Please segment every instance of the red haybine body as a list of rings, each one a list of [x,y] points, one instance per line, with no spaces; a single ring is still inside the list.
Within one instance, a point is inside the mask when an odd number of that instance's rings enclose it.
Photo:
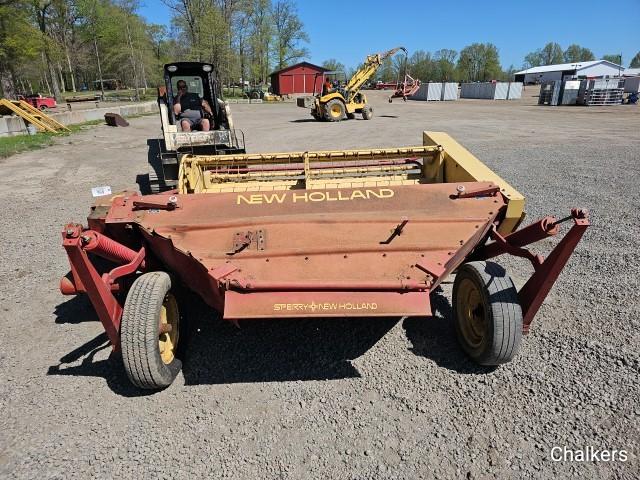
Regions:
[[[73,275],[62,279],[62,292],[72,294],[100,286],[100,304],[111,295],[106,292],[119,289],[113,281],[144,267],[144,257],[150,254],[228,319],[255,318],[357,316],[424,316],[430,314],[429,293],[489,236],[496,235],[493,223],[506,204],[500,194],[459,197],[456,184],[437,184],[382,188],[240,194],[124,196],[115,197],[106,217],[92,222],[103,234],[69,225],[62,234],[70,258]],[[487,258],[503,253],[525,256],[539,267],[551,264],[525,252],[522,246],[558,232],[548,217],[514,234],[512,243],[495,242],[477,251],[476,258]],[[129,265],[101,276],[89,275],[77,266],[87,262],[86,252]],[[559,253],[565,263],[588,223],[577,211],[573,217],[579,229],[565,238],[571,240],[570,250]],[[109,302],[106,311],[115,330],[120,309],[116,302]],[[465,183],[466,191],[491,192],[491,183]],[[139,252],[109,239],[108,234],[142,247]],[[136,204],[145,200],[142,209]]]
[[[504,253],[528,259],[536,270],[514,299],[521,306],[520,328],[526,332],[537,311],[589,224],[586,212],[575,209],[561,221],[549,216],[517,231],[522,215],[522,199],[517,192],[447,136],[433,133],[449,148],[424,146],[424,159],[399,159],[387,151],[303,152],[254,158],[247,155],[192,158],[183,161],[191,170],[185,189],[202,188],[216,193],[175,193],[143,196],[127,191],[95,206],[88,219],[89,229],[76,224],[66,225],[62,239],[71,264],[71,273],[61,280],[61,291],[66,294],[87,293],[114,347],[118,348],[123,305],[117,292],[125,292],[142,272],[166,271],[191,289],[226,319],[301,317],[331,317],[430,316],[430,292],[466,262],[483,261]],[[546,259],[527,250],[525,246],[559,233],[559,223],[572,220],[573,226]],[[110,271],[99,270],[94,262],[95,255],[114,263]],[[465,302],[473,301],[473,288],[462,285],[461,290],[471,292]],[[484,176],[488,181],[464,181],[475,176]],[[392,181],[384,182],[384,169],[389,169]],[[294,188],[302,180],[313,188]],[[395,159],[375,160],[385,152]],[[482,314],[477,308],[466,312],[470,316]],[[431,174],[441,181],[424,182]],[[162,333],[172,331],[161,322]],[[335,162],[336,154],[347,159]],[[234,174],[235,183],[225,183]],[[357,153],[363,160],[351,159]],[[230,165],[239,159],[246,163]]]

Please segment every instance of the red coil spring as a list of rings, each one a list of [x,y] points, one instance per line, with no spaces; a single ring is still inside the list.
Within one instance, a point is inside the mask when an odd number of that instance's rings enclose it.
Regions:
[[[89,230],[83,233],[81,237],[86,251],[93,253],[101,257],[115,262],[124,264],[132,262],[138,253],[116,241],[105,236],[97,232]]]

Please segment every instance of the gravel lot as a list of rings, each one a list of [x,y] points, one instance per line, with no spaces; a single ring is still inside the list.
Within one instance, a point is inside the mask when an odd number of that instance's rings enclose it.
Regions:
[[[338,124],[318,123],[296,105],[233,105],[237,125],[245,131],[249,152],[420,144],[422,129],[447,131],[525,195],[530,220],[546,214],[565,215],[573,206],[590,208],[594,226],[589,230],[540,312],[515,361],[494,371],[481,370],[465,358],[457,344],[450,318],[450,284],[433,296],[436,317],[404,320],[307,320],[243,322],[240,329],[219,320],[201,302],[193,302],[198,325],[182,372],[170,389],[144,396],[130,386],[117,357],[112,358],[99,322],[87,299],[62,297],[56,286],[69,267],[60,242],[60,230],[66,221],[84,221],[91,202],[90,187],[110,184],[114,190],[135,186],[136,175],[146,173],[146,139],[160,135],[156,116],[133,119],[129,128],[95,127],[62,139],[48,149],[0,160],[2,215],[0,229],[0,288],[3,296],[0,344],[0,477],[9,478],[322,478],[617,478],[640,478],[638,451],[640,435],[640,291],[639,108],[624,106],[603,108],[537,107],[530,87],[522,101],[386,102],[385,93],[370,94],[376,116],[370,121],[355,120]],[[552,447],[627,450],[627,462],[553,462]],[[518,283],[527,278],[531,268],[522,261],[504,262]]]

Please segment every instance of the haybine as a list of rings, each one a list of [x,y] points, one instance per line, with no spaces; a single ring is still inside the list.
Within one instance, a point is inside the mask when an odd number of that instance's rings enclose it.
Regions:
[[[178,286],[186,286],[228,320],[295,317],[334,317],[431,316],[430,293],[455,272],[452,301],[453,319],[461,346],[473,360],[484,365],[498,365],[514,358],[522,337],[589,224],[587,212],[576,208],[565,218],[546,217],[519,230],[524,214],[524,197],[449,136],[439,132],[424,132],[422,146],[395,148],[262,154],[184,155],[181,160],[177,190],[145,197],[135,192],[123,192],[100,201],[91,209],[87,227],[74,223],[66,225],[61,235],[72,269],[61,281],[62,294],[87,293],[115,350],[121,350],[125,369],[132,382],[143,389],[168,387],[182,366],[177,354],[180,337],[180,299]],[[535,271],[518,292],[504,268],[488,260],[502,254],[526,258]],[[573,225],[546,258],[529,251],[527,245],[556,235],[563,221]]]

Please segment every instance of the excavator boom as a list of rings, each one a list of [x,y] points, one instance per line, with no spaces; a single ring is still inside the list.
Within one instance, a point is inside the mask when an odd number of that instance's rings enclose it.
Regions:
[[[349,101],[358,93],[361,88],[375,73],[385,59],[392,56],[401,50],[407,54],[407,50],[403,47],[399,46],[384,52],[368,55],[363,65],[350,79],[345,88],[348,93],[348,97],[347,101]]]

